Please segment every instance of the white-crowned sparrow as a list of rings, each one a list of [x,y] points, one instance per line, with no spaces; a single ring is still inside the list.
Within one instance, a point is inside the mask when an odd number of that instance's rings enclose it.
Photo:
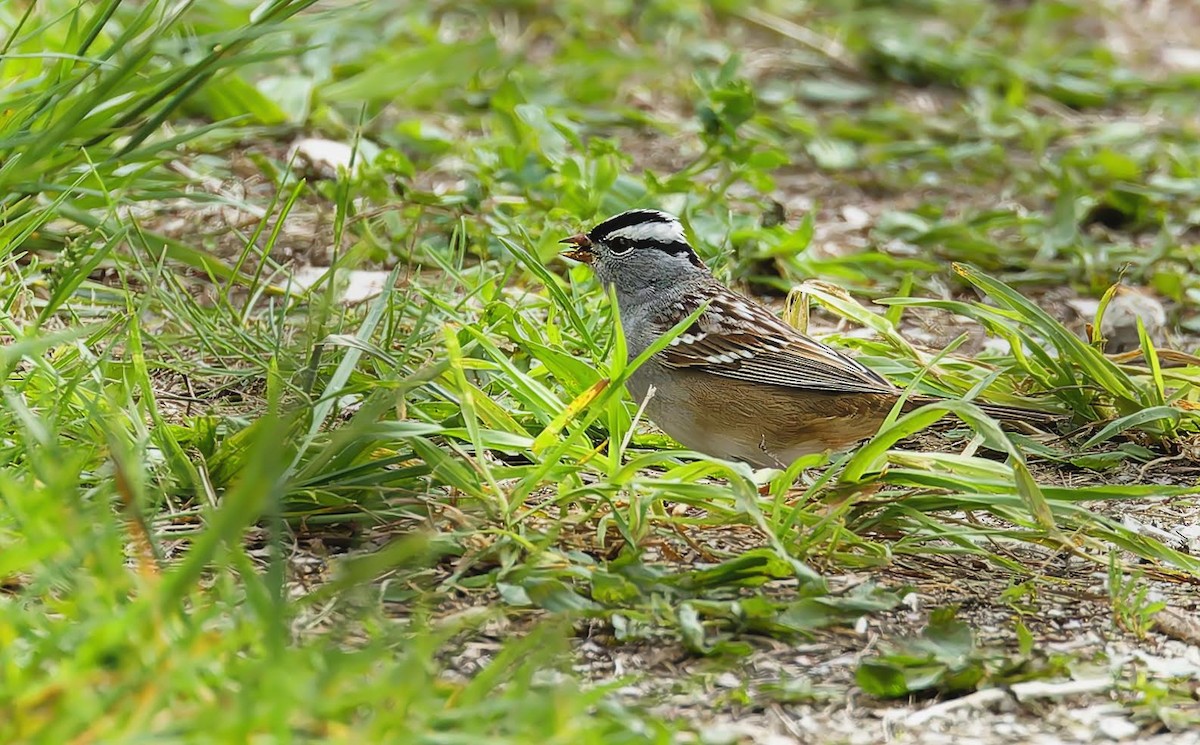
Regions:
[[[630,376],[627,388],[637,401],[647,400],[645,414],[664,431],[690,449],[760,467],[781,467],[806,454],[844,449],[874,434],[902,392],[870,369],[784,323],[763,306],[720,285],[687,242],[681,222],[671,214],[639,208],[609,218],[585,234],[574,235],[561,241],[574,246],[562,255],[589,264],[602,284],[614,287],[630,360],[648,348],[657,338],[705,304],[709,304],[698,320]],[[1007,407],[987,407],[1000,416],[1039,419],[1046,415]],[[914,397],[914,406],[932,399]]]

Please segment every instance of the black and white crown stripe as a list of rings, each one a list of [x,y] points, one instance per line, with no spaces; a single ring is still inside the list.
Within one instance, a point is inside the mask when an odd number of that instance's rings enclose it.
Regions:
[[[591,240],[605,240],[609,235],[628,228],[650,224],[680,225],[678,218],[665,212],[649,209],[634,209],[619,214],[609,218],[594,227],[588,234]],[[677,229],[682,238],[682,226]]]
[[[637,250],[654,249],[673,255],[683,255],[696,266],[703,267],[703,263],[687,241],[682,224],[675,216],[657,210],[637,209],[619,214],[599,224],[587,234],[590,241],[604,244],[612,254],[621,255]]]
[[[665,222],[657,221],[653,222],[642,222],[608,232],[602,240],[611,245],[623,244],[628,245],[646,243],[669,244],[686,244],[683,228],[679,221]]]

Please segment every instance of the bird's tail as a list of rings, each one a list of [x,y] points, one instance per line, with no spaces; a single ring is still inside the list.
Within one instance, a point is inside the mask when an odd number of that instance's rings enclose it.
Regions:
[[[973,401],[973,403],[990,416],[1003,422],[1020,422],[1037,426],[1046,426],[1066,421],[1066,416],[1061,413],[1043,411],[1014,406]],[[909,411],[943,399],[931,396],[913,396],[908,401],[904,408]]]

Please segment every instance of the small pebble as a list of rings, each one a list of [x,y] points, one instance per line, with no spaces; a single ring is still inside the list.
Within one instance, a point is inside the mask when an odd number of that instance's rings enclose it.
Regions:
[[[1108,739],[1116,741],[1122,741],[1136,736],[1140,730],[1139,726],[1135,724],[1128,719],[1123,717],[1105,717],[1099,720],[1097,727],[1099,734]]]
[[[1131,288],[1121,287],[1113,297],[1106,309],[1101,325],[1101,333],[1107,339],[1106,352],[1119,353],[1137,349],[1141,346],[1136,322],[1140,318],[1149,338],[1158,346],[1164,343],[1167,320],[1166,313],[1161,302],[1143,291]]]

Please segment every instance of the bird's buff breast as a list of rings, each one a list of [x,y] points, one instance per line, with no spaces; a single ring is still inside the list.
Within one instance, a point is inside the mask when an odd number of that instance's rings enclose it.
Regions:
[[[841,395],[745,383],[700,372],[671,371],[671,384],[664,384],[667,373],[651,360],[632,375],[626,386],[636,402],[645,402],[645,415],[662,430],[688,448],[717,457],[747,462],[757,467],[786,467],[795,459],[808,454],[845,449],[874,434],[893,403],[891,396]]]

